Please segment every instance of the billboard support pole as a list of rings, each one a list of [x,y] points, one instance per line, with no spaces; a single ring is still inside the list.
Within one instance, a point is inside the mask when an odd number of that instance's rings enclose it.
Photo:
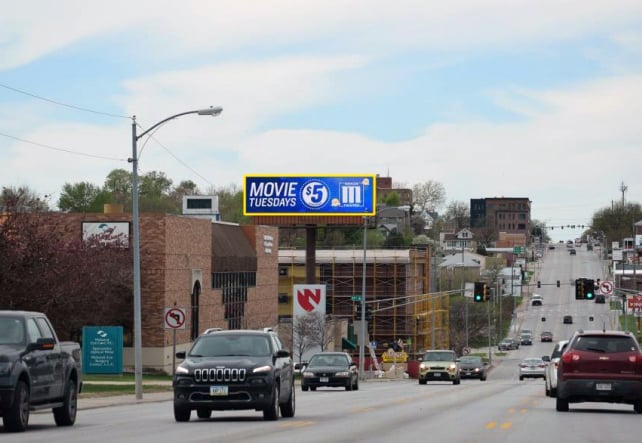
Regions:
[[[367,217],[363,217],[363,251],[362,274],[362,288],[360,309],[361,311],[361,324],[359,350],[359,366],[360,378],[364,380],[365,368],[365,355],[366,325],[367,324],[365,308],[366,288],[366,261],[367,239]]]

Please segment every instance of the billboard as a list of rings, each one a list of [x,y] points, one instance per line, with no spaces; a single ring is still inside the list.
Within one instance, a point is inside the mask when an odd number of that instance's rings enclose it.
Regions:
[[[348,215],[352,216],[359,215],[368,216],[375,215],[376,195],[376,175],[309,175],[305,176],[291,175],[244,175],[243,192],[244,190],[243,214],[250,216],[285,215]]]
[[[82,222],[82,239],[85,244],[95,245],[96,244],[122,247],[127,248],[129,244],[129,222],[113,222],[107,221],[105,222]]]

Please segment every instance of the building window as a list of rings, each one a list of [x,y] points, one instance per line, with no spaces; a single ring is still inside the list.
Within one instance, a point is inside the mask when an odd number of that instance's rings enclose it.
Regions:
[[[222,303],[224,306],[224,317],[228,322],[228,329],[240,329],[244,327],[245,305],[247,298],[248,288],[256,286],[256,272],[222,272],[222,273],[212,273],[212,283],[213,289],[221,289],[222,295]]]
[[[278,303],[281,304],[287,304],[289,299],[289,298],[288,294],[283,293],[279,293],[278,296]]]

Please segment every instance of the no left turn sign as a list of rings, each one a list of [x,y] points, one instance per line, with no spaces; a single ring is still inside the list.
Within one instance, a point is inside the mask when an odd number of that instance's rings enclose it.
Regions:
[[[612,294],[613,290],[613,282],[609,281],[603,281],[602,283],[601,281],[599,288],[601,293],[607,295],[608,295]]]
[[[176,330],[177,329],[184,329],[187,327],[185,326],[186,314],[185,309],[173,307],[174,308],[165,308],[164,317],[164,328]]]

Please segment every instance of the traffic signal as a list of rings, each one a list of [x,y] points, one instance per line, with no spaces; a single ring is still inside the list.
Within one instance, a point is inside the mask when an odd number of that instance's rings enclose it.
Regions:
[[[356,320],[360,320],[362,319],[361,310],[361,305],[360,303],[354,305],[355,309],[354,312],[355,318]]]
[[[487,284],[483,282],[474,282],[474,302],[484,302],[488,301],[490,295],[489,292],[489,288]]]
[[[366,321],[371,321],[372,319],[372,306],[368,305],[366,305],[365,308],[365,313]]]
[[[539,281],[537,281],[537,288],[541,288],[541,282]]]
[[[560,282],[558,279],[556,283],[558,288],[560,287]]]
[[[483,302],[484,300],[484,283],[482,282],[475,282],[474,285],[474,302]]]
[[[593,279],[583,279],[584,286],[584,290],[585,298],[588,300],[593,300],[595,295],[595,283]]]
[[[585,292],[584,279],[576,279],[575,282],[575,296],[576,300],[583,300],[587,297],[585,297]]]

